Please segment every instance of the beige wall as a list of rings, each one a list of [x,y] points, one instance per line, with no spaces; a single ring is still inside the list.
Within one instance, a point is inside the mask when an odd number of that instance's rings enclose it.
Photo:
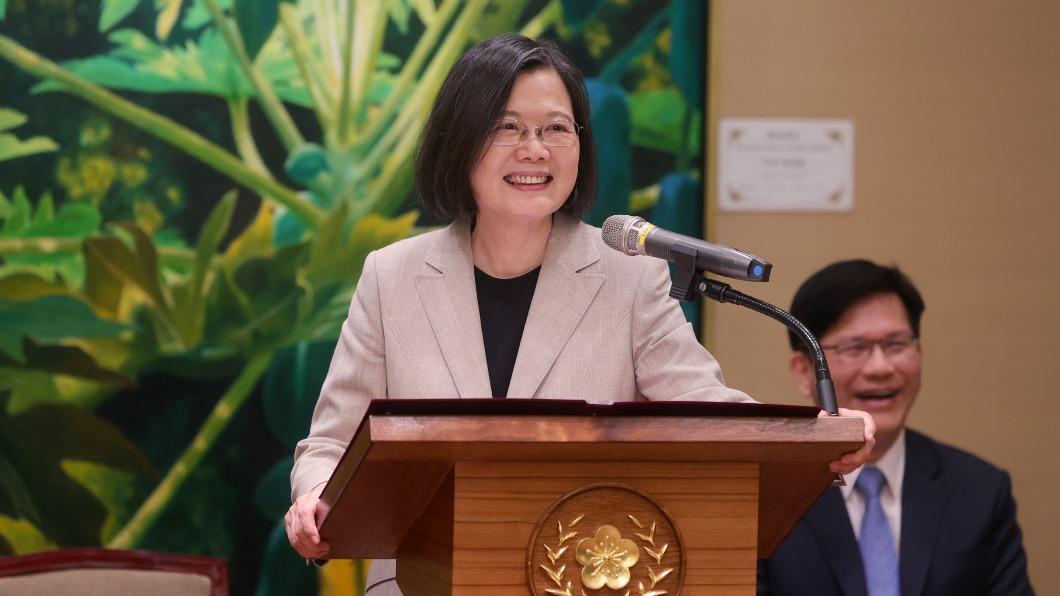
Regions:
[[[711,127],[722,117],[795,117],[850,118],[855,124],[855,207],[846,214],[709,214],[711,240],[748,250],[773,262],[773,281],[763,285],[737,283],[736,287],[787,308],[795,288],[809,273],[834,260],[859,256],[901,265],[919,286],[928,304],[924,321],[925,379],[909,425],[978,454],[1012,472],[1034,585],[1040,594],[1060,594],[1060,478],[1055,467],[1060,409],[1060,91],[1060,2],[1023,0],[869,1],[831,0],[715,0],[711,20]],[[730,383],[765,401],[799,403],[786,371],[787,348],[780,325],[727,304],[708,311],[708,342],[721,361]]]

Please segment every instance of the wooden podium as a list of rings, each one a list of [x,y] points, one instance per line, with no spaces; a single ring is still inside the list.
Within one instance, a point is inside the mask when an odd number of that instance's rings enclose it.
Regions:
[[[690,402],[636,402],[605,405],[569,400],[374,400],[321,497],[332,509],[320,528],[332,558],[397,558],[398,584],[406,596],[454,594],[474,596],[533,595],[545,596],[755,594],[756,559],[769,555],[833,479],[827,463],[863,444],[863,422],[856,418],[816,418],[816,407]]]

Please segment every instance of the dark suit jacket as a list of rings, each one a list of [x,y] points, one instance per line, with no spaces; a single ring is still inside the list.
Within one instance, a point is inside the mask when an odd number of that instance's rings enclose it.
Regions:
[[[968,453],[940,443],[907,429],[899,562],[903,596],[966,596],[981,595],[1015,596],[1033,593],[1027,574],[1027,564],[1008,474]],[[829,487],[771,558],[759,562],[758,595],[827,596],[867,596],[867,592],[859,550],[840,489]]]

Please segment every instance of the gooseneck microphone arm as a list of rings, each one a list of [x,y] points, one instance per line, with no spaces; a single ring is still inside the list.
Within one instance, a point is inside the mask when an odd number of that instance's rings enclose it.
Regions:
[[[701,240],[665,231],[647,222],[643,218],[626,215],[611,215],[603,224],[601,231],[602,239],[607,246],[628,255],[647,255],[664,259],[672,263],[670,296],[678,300],[692,301],[696,292],[721,303],[732,302],[770,317],[784,324],[798,336],[812,356],[817,382],[817,394],[820,407],[831,415],[838,415],[836,395],[824,353],[815,337],[803,323],[782,309],[732,289],[729,285],[706,278],[706,272],[749,281],[768,281],[771,265],[757,257],[729,247],[707,243]]]
[[[839,415],[834,385],[831,379],[826,359],[818,341],[805,325],[791,314],[773,305],[738,291],[727,284],[697,274],[695,267],[697,249],[693,246],[677,245],[672,248],[672,259],[676,265],[672,274],[673,279],[670,295],[676,299],[688,301],[692,299],[693,289],[705,296],[720,303],[733,303],[767,316],[782,323],[800,339],[812,356],[815,371],[817,395],[820,407],[830,415]]]
[[[820,407],[831,415],[839,415],[834,387],[823,351],[815,337],[802,322],[789,313],[773,305],[738,291],[727,284],[706,277],[702,277],[697,287],[699,293],[720,303],[728,302],[742,306],[781,322],[797,336],[812,355],[815,370],[817,394]]]

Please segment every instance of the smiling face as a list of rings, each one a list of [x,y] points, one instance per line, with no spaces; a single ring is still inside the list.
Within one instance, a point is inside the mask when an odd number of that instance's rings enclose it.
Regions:
[[[866,411],[872,415],[877,425],[877,447],[871,459],[878,459],[896,440],[921,387],[922,351],[916,344],[907,353],[888,356],[878,344],[872,346],[868,358],[858,364],[849,364],[826,352],[839,407]],[[877,342],[898,337],[908,337],[913,333],[904,305],[896,294],[888,292],[872,295],[852,305],[819,339],[822,346],[844,345],[853,342]],[[791,358],[791,372],[803,394],[812,397],[815,384],[812,364],[805,354],[796,351]]]
[[[559,75],[551,69],[538,69],[521,74],[515,82],[501,118],[521,121],[530,128],[522,142],[513,146],[494,145],[489,140],[471,175],[471,185],[478,211],[478,223],[539,223],[562,207],[572,192],[577,178],[580,150],[579,142],[571,146],[560,147],[543,145],[533,129],[556,120],[574,121],[571,100]]]

